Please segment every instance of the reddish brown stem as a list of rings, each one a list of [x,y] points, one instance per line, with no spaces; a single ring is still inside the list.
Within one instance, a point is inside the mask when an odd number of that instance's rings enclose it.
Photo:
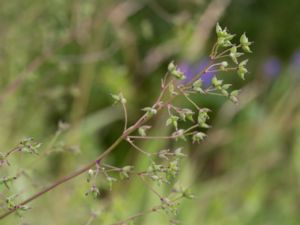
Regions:
[[[50,191],[54,189],[60,185],[86,172],[93,167],[98,163],[101,161],[109,154],[125,139],[132,133],[138,129],[143,124],[150,119],[147,115],[148,114],[144,114],[134,125],[125,130],[121,136],[107,149],[100,155],[97,158],[97,159],[91,162],[82,168],[58,180],[49,186],[43,189],[27,199],[20,203],[15,207],[6,212],[1,215],[0,214],[0,219],[2,219],[6,217],[16,211],[20,206],[25,205],[29,203]],[[169,85],[165,85],[165,86],[161,92],[153,107],[154,107],[158,110],[157,111],[161,110],[164,105],[160,103],[162,102],[161,101],[168,86]]]

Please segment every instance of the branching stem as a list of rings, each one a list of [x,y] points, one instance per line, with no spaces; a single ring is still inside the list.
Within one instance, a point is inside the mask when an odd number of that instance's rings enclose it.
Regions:
[[[17,206],[0,215],[0,220],[6,217],[16,211],[19,207],[27,204],[54,189],[62,184],[63,184],[70,180],[75,178],[80,175],[86,172],[93,167],[98,164],[108,155],[114,150],[115,150],[118,145],[132,133],[135,131],[142,125],[150,119],[151,118],[147,117],[147,113],[145,113],[135,124],[125,130],[120,137],[116,139],[114,143],[101,154],[94,160],[86,165],[84,166],[80,169],[64,177],[63,177],[47,187],[41,190],[35,194],[18,204]],[[162,99],[169,85],[172,81],[172,79],[171,81],[165,85],[164,86],[162,90],[153,107],[156,108],[157,111],[161,110],[164,105],[165,104],[161,104]],[[17,150],[13,149],[7,153],[8,155],[12,153],[12,152]]]

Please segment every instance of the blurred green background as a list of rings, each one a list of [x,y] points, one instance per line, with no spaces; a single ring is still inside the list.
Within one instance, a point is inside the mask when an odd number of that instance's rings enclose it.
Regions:
[[[10,190],[1,185],[1,212],[5,211],[4,197],[14,193],[19,193],[18,201],[24,199],[44,186],[90,161],[106,149],[122,131],[123,119],[121,108],[111,106],[112,101],[109,94],[122,91],[128,100],[129,122],[133,123],[141,114],[140,109],[151,104],[159,92],[160,81],[170,60],[196,67],[206,60],[215,38],[214,27],[218,21],[233,33],[241,34],[245,31],[253,43],[253,52],[250,56],[250,72],[246,82],[241,82],[234,73],[225,78],[243,89],[239,104],[235,105],[220,97],[199,96],[196,100],[200,105],[214,110],[211,122],[213,128],[208,131],[208,138],[199,145],[185,144],[189,156],[182,164],[180,180],[183,185],[191,187],[196,196],[194,200],[184,200],[175,219],[186,225],[291,225],[299,225],[300,191],[300,88],[300,0],[274,0],[270,1],[248,0],[87,0],[47,0],[1,1],[0,14],[0,151],[5,152],[14,147],[23,138],[29,136],[43,144],[40,156],[16,155],[10,160],[11,166],[0,168],[0,176],[24,173]],[[33,208],[21,217],[11,216],[0,222],[1,225],[23,224],[34,225],[61,225],[110,224],[156,205],[159,201],[138,178],[115,183],[111,193],[105,183],[101,184],[102,195],[97,201],[83,195],[89,186],[82,175],[30,204]],[[149,162],[126,144],[122,144],[106,161],[119,166],[132,164],[139,168],[145,167]],[[169,224],[169,218],[162,211],[142,217],[135,222],[141,225],[158,225]],[[144,148],[155,151],[169,143],[161,142],[143,142]],[[61,135],[57,135],[57,125],[60,120],[70,124],[70,128]],[[162,118],[158,117],[154,129],[162,131]],[[161,187],[161,191],[167,193],[167,187]]]

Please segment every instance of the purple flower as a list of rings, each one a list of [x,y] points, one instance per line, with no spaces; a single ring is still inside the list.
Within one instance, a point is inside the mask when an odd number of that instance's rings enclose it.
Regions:
[[[263,66],[264,76],[265,74],[267,78],[276,78],[279,74],[281,71],[281,64],[280,60],[276,57],[269,57],[265,62]]]
[[[191,81],[197,75],[207,67],[209,63],[209,59],[205,58],[206,59],[203,59],[194,65],[186,62],[183,62],[179,64],[178,68],[185,74],[186,78],[183,83],[187,83]],[[215,72],[207,72],[209,73],[205,73],[199,78],[202,80],[205,87],[208,87],[211,83],[212,78],[215,76]]]

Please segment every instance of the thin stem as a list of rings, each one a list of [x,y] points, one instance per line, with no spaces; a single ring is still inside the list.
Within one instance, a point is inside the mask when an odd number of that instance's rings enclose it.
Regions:
[[[118,170],[116,169],[121,170],[121,168],[113,166],[108,164],[103,163],[101,164],[103,167],[107,167],[111,169],[115,169]]]
[[[216,42],[213,46],[210,56],[212,58],[214,58],[217,53],[218,48],[218,44]]]
[[[125,132],[127,130],[128,122],[128,115],[126,105],[124,102],[121,102],[124,113],[124,119],[125,119],[123,132]]]
[[[187,94],[183,91],[179,89],[180,91],[189,102],[193,105],[194,105],[194,107],[198,110],[200,110],[200,108],[193,100],[189,98]]]
[[[59,130],[57,130],[54,135],[52,139],[50,141],[47,147],[44,152],[45,152],[46,155],[49,154],[56,141],[62,132]]]
[[[217,66],[223,64],[221,63],[216,63],[214,64],[213,64],[206,68],[206,72],[211,72],[210,69]]]
[[[122,141],[128,137],[128,135],[135,131],[142,125],[150,119],[151,118],[147,117],[147,113],[145,113],[136,123],[124,131],[122,135],[118,138],[116,139],[114,143],[101,154],[94,160],[86,165],[80,169],[58,180],[49,186],[43,189],[25,200],[17,205],[17,207],[15,207],[0,215],[0,219],[2,219],[6,217],[16,211],[20,206],[25,205],[30,202],[36,199],[50,191],[54,189],[60,185],[65,183],[70,180],[86,172],[93,167],[98,164],[117,147]],[[161,92],[154,105],[155,106],[158,112],[164,105],[160,103],[162,99],[168,86],[172,81],[172,79],[163,89]]]
[[[131,140],[129,139],[131,138],[127,138],[127,140],[135,149],[144,154],[148,156],[151,156],[151,154],[141,149],[141,148],[134,144],[135,143]]]
[[[172,116],[172,114],[170,110],[171,106],[172,105],[168,104],[167,109],[169,116]]]
[[[184,134],[185,134],[194,129],[200,126],[198,125],[200,124],[198,124],[191,126],[191,127],[186,130],[185,130]]]
[[[147,140],[150,139],[148,140],[153,139],[165,139],[163,140],[168,139],[174,139],[178,137],[178,135],[174,136],[127,136],[131,139],[143,139]]]
[[[164,89],[166,85],[167,80],[168,78],[169,72],[166,72],[166,73],[163,79],[162,80],[162,86],[161,84],[162,89]]]
[[[87,225],[91,225],[94,220],[96,219],[97,215],[94,213],[92,213],[90,217],[86,223],[84,224]]]
[[[215,59],[217,59],[229,52],[231,51],[231,48],[229,48],[225,50],[218,55],[216,55]],[[240,45],[237,45],[236,47],[237,49],[241,47],[241,43]]]
[[[165,205],[161,204],[159,205],[158,205],[148,210],[143,211],[136,214],[124,220],[111,224],[112,225],[122,225],[127,223],[139,217],[143,216],[147,214],[153,213],[164,208],[164,206]],[[170,204],[174,204],[175,203],[181,199],[182,199],[182,195],[181,197],[176,198],[170,202]]]
[[[153,188],[152,187],[144,178],[143,175],[138,175],[144,183],[144,184],[148,186],[151,191],[156,195],[157,195],[160,200],[163,200],[165,198],[161,195]]]
[[[223,72],[234,71],[238,69],[237,67],[233,67],[229,68],[226,68],[222,70],[220,69],[207,71],[212,73],[219,72]]]
[[[9,156],[15,152],[20,150],[20,148],[18,147],[16,147],[12,149],[7,152],[4,156],[5,159],[9,157]]]
[[[229,57],[231,55],[227,54],[229,55],[222,55],[215,58],[215,59],[219,59]]]
[[[100,155],[99,155],[97,159],[88,164],[82,168],[74,172],[69,175],[62,178],[55,182],[51,185],[43,189],[27,199],[17,205],[20,206],[25,205],[30,202],[34,200],[48,192],[60,185],[84,173],[90,169],[106,157],[109,153],[115,149],[123,139],[121,135],[107,150]],[[5,213],[1,215],[0,214],[0,219],[2,219],[14,212],[18,209],[18,207],[14,207],[16,208],[11,209]]]
[[[220,93],[212,92],[207,92],[207,94],[219,96],[225,96],[221,94]]]

